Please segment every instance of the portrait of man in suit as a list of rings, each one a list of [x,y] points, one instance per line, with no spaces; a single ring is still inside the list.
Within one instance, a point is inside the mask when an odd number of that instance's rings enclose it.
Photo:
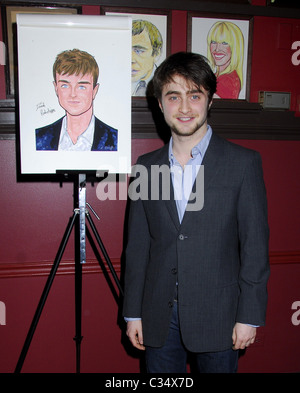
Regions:
[[[132,96],[146,96],[146,91],[148,83],[152,78],[156,68],[156,64],[161,54],[163,43],[163,38],[158,28],[152,23],[146,20],[133,20],[132,25],[132,67],[131,71],[132,89]]]
[[[118,151],[118,130],[103,122],[94,115],[93,107],[93,103],[99,89],[98,79],[99,73],[99,68],[97,63],[93,56],[86,52],[78,49],[64,51],[57,55],[56,59],[53,66],[53,85],[60,105],[65,111],[66,115],[49,125],[35,129],[36,137],[36,150],[77,151]]]
[[[153,90],[171,132],[171,141],[159,149],[138,157],[137,166],[146,169],[135,175],[142,188],[145,181],[144,194],[130,200],[128,223],[128,239],[125,255],[124,296],[123,315],[127,323],[126,334],[134,347],[145,351],[146,366],[149,373],[185,373],[187,369],[187,355],[193,355],[198,372],[233,373],[237,371],[239,351],[254,343],[257,329],[265,324],[267,301],[267,283],[269,276],[269,256],[268,247],[269,235],[266,192],[264,182],[261,158],[259,153],[230,142],[216,134],[207,122],[208,115],[216,89],[216,78],[206,58],[199,54],[186,52],[178,52],[168,57],[157,69],[153,78]],[[167,166],[170,170],[167,184],[162,187],[154,182],[153,169]],[[204,196],[204,202],[198,209],[192,208],[192,196],[202,191]],[[204,168],[203,182],[197,182],[197,177],[202,174],[199,167]],[[165,198],[167,186],[171,197]],[[186,176],[193,176],[192,181],[186,181]],[[156,197],[150,198],[154,188]]]

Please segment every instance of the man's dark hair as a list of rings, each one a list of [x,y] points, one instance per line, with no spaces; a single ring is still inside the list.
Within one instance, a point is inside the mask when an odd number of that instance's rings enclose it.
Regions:
[[[188,52],[178,52],[171,55],[162,62],[156,70],[153,79],[153,92],[155,97],[159,100],[161,100],[162,90],[165,85],[173,81],[173,77],[177,75],[181,76],[191,83],[195,85],[200,89],[202,87],[208,91],[209,102],[211,101],[216,90],[216,84],[217,86],[216,78],[206,58],[199,54]]]

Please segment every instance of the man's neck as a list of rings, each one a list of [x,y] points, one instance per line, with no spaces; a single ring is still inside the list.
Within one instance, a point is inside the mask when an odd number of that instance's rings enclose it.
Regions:
[[[177,160],[183,168],[192,157],[192,150],[203,138],[207,131],[207,124],[204,125],[198,131],[192,135],[188,136],[182,136],[175,134],[173,131],[172,133],[173,146],[172,144],[173,153]]]
[[[92,115],[93,115],[93,111],[92,109],[85,112],[85,113],[78,116],[73,116],[68,113],[67,114],[67,131],[69,135],[73,142],[74,143],[76,143],[78,138],[88,127],[90,123]]]

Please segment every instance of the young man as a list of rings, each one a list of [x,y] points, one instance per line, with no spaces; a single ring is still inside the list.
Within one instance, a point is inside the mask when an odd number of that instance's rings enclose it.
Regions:
[[[98,91],[99,85],[97,82],[99,73],[98,65],[93,56],[86,52],[76,49],[61,52],[57,57],[53,66],[54,88],[59,101],[60,106],[65,110],[65,116],[52,124],[36,129],[36,150],[43,150],[84,151],[113,151],[117,150],[117,141],[118,131],[96,118],[93,113],[93,102]]]
[[[147,180],[148,190],[152,187],[151,167],[166,165],[170,166],[170,199],[166,200],[159,189],[159,198],[140,198],[131,202],[129,219],[128,242],[126,253],[125,288],[123,314],[127,321],[127,334],[133,346],[142,350],[146,349],[147,372],[181,373],[186,371],[187,352],[195,353],[199,372],[237,372],[238,350],[249,346],[255,339],[256,327],[264,324],[267,300],[267,282],[269,275],[267,205],[260,155],[256,152],[241,147],[219,138],[207,123],[207,116],[216,88],[216,78],[203,56],[191,53],[176,53],[165,60],[158,68],[153,79],[154,91],[172,135],[169,145],[140,157],[138,163],[148,170]],[[196,210],[187,195],[199,195],[204,192],[204,204]],[[197,182],[198,178],[186,179],[193,171],[187,169],[199,170],[200,165],[204,165],[204,182]]]

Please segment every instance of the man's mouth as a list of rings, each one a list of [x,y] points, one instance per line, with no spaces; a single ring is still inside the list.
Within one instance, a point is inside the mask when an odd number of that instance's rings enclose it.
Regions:
[[[194,117],[177,117],[178,120],[182,122],[188,122],[194,119]]]

